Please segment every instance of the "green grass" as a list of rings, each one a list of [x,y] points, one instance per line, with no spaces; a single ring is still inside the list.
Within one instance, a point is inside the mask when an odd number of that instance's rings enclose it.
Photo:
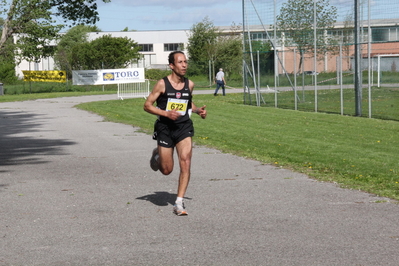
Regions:
[[[266,107],[262,108],[242,104],[242,94],[230,94],[225,97],[215,97],[211,95],[195,95],[195,101],[197,105],[207,104],[208,116],[204,121],[194,114],[193,119],[196,129],[194,140],[197,144],[215,148],[225,152],[257,160],[266,163],[304,173],[318,180],[338,183],[343,187],[365,191],[398,200],[399,196],[399,122],[337,115],[333,114],[304,112]],[[143,132],[151,133],[155,116],[143,112],[144,99],[127,99],[122,101],[118,100],[80,104],[79,108],[97,113],[104,116],[106,120],[133,125],[141,128]]]
[[[399,88],[381,87],[382,88],[373,87],[371,95],[372,102],[371,103],[372,117],[375,118],[394,120],[399,121]],[[328,89],[326,90],[318,90],[317,97],[318,102],[317,107],[318,112],[341,114],[341,98],[339,89]],[[298,96],[297,105],[298,110],[314,112],[315,110],[315,96],[313,90],[297,91]],[[343,114],[354,116],[355,114],[355,94],[353,89],[343,89]],[[277,94],[277,106],[280,108],[291,109],[295,109],[295,98],[293,90]],[[362,117],[368,117],[369,113],[368,109],[369,107],[368,90],[364,89],[362,99]],[[263,97],[266,103],[261,103],[262,106],[275,106],[275,96],[273,92],[268,94],[263,94]],[[251,95],[251,104],[256,105],[255,95]]]
[[[329,85],[337,85],[337,72],[321,72],[317,77],[317,82],[320,86]],[[399,84],[399,76],[396,72],[392,72],[382,71],[381,74],[381,78],[380,80],[381,84]],[[303,83],[306,86],[314,84],[314,76],[310,75],[304,75],[300,74],[296,76],[296,81],[298,86],[302,86]],[[285,75],[281,74],[277,81],[277,86],[289,86],[294,83],[294,75],[292,74]],[[274,87],[275,78],[273,74],[261,74],[260,80],[261,86],[265,87],[267,85]],[[354,77],[352,72],[343,73],[343,79],[342,83],[345,85],[354,84]],[[362,81],[364,85],[368,84],[368,75],[367,71],[363,71],[363,76]],[[377,81],[378,73],[374,71],[372,74],[372,78],[375,82]],[[287,75],[289,78],[288,80]],[[248,81],[251,82],[251,80]]]

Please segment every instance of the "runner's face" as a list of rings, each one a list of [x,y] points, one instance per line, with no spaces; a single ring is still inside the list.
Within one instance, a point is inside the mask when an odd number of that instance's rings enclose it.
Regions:
[[[188,67],[187,60],[184,54],[177,53],[177,54],[173,55],[175,56],[175,60],[174,64],[170,64],[171,69],[177,74],[183,76],[186,74],[187,68]]]

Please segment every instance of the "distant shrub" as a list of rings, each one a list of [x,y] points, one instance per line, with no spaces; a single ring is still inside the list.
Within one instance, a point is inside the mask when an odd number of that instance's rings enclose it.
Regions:
[[[15,72],[15,66],[13,63],[5,62],[0,62],[0,83],[13,84],[17,81],[17,78]]]
[[[161,79],[166,76],[170,74],[171,72],[170,70],[152,69],[147,69],[145,72],[145,78],[151,80],[157,80]]]

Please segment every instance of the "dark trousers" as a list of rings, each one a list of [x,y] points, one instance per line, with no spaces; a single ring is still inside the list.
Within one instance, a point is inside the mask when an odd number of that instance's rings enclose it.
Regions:
[[[216,81],[216,89],[214,94],[216,95],[217,94],[219,89],[220,89],[221,86],[222,88],[223,96],[225,96],[225,86],[223,81]]]

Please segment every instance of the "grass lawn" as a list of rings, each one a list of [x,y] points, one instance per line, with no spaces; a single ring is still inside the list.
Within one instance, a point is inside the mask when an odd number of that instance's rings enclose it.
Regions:
[[[196,132],[194,139],[195,143],[218,149],[224,152],[258,160],[262,162],[304,173],[318,180],[338,183],[343,187],[365,191],[394,199],[399,200],[399,122],[393,121],[381,120],[321,113],[315,113],[255,106],[243,105],[243,94],[228,94],[224,97],[209,95],[195,95],[195,104],[200,105],[207,104],[208,116],[204,121],[199,116],[193,116]],[[143,112],[144,99],[126,99],[79,104],[78,107],[104,116],[106,120],[128,124],[140,127],[143,132],[152,133],[155,116]]]

